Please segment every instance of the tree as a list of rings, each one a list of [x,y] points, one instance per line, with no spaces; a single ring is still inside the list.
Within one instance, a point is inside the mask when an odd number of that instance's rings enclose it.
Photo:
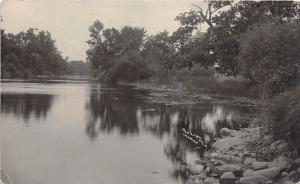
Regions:
[[[55,46],[55,41],[51,38],[51,34],[46,31],[40,31],[37,29],[30,28],[25,32],[21,32],[15,35],[11,34],[5,34],[3,29],[1,32],[1,62],[2,60],[1,71],[2,71],[1,76],[5,78],[14,78],[18,77],[23,78],[30,77],[38,75],[57,75],[62,74],[65,70],[65,61]]]
[[[286,23],[279,22],[255,25],[248,31],[244,34],[241,40],[239,56],[238,57],[240,63],[242,74],[248,77],[251,76],[252,80],[259,86],[264,88],[271,93],[281,92],[287,88],[290,81],[297,73],[300,62],[300,23],[294,21]]]
[[[168,32],[164,31],[148,37],[147,38],[142,51],[142,54],[144,58],[147,62],[148,64],[153,70],[158,72],[160,70],[166,67],[169,68],[170,65],[172,61],[174,54],[174,49],[172,46],[171,39]]]
[[[236,2],[228,1],[208,1],[206,10],[195,4],[196,9],[179,15],[176,20],[180,21],[180,26],[179,30],[184,30],[188,38],[196,29],[197,30],[200,24],[206,23],[209,27],[207,31],[208,33],[210,50],[219,69],[219,72],[228,75],[235,75],[239,74],[239,70],[237,58],[239,51],[239,38],[244,33],[253,25],[259,22],[267,22],[271,20],[275,17],[277,17],[284,22],[293,19],[299,19],[299,9],[294,1],[240,1]]]
[[[147,68],[146,66],[140,67],[145,64],[142,63],[141,54],[141,50],[142,50],[146,32],[143,28],[126,26],[119,30],[114,28],[110,28],[104,29],[103,25],[100,21],[96,21],[89,27],[90,35],[91,39],[87,41],[90,47],[87,51],[87,59],[91,66],[94,73],[98,78],[112,83],[116,83],[119,79],[123,79],[132,81],[135,80],[135,77],[140,78],[141,74],[133,75],[137,68],[143,68],[140,70],[146,72]]]

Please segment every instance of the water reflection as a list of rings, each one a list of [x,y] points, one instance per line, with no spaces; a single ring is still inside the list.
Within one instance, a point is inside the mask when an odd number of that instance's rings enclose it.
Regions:
[[[46,118],[47,114],[51,107],[54,97],[55,96],[44,94],[1,94],[1,113],[11,114],[12,112],[15,116],[19,117],[18,116],[22,117],[25,121],[26,123],[32,116],[36,119]]]
[[[101,86],[97,87],[92,87],[90,95],[86,108],[88,112],[86,131],[90,138],[93,139],[97,136],[99,131],[105,132],[109,133],[114,130],[118,130],[121,135],[136,134],[138,133],[138,123],[136,117],[136,113],[139,102],[139,99],[135,97],[137,95],[132,91],[128,91],[128,88],[125,88],[114,91],[115,90],[101,90]]]
[[[6,122],[7,138],[6,143],[15,146],[10,151],[18,150],[18,153],[29,159],[19,159],[12,154],[7,153],[6,157],[12,156],[11,159],[20,162],[31,160],[33,163],[27,163],[28,171],[35,178],[36,172],[33,168],[40,168],[40,164],[31,168],[31,164],[43,163],[46,157],[57,161],[55,167],[49,163],[44,164],[50,171],[55,170],[59,172],[54,178],[64,177],[68,179],[81,174],[96,180],[105,176],[97,172],[109,174],[113,170],[114,174],[130,178],[145,180],[145,183],[153,183],[151,171],[161,169],[155,176],[165,180],[170,178],[178,180],[174,183],[182,183],[190,175],[195,159],[201,158],[212,142],[213,138],[218,135],[219,128],[228,127],[232,129],[237,129],[242,125],[237,123],[236,118],[240,113],[240,107],[213,104],[207,101],[196,104],[167,105],[163,103],[155,103],[157,99],[149,101],[151,91],[133,89],[127,86],[119,86],[115,88],[109,88],[90,83],[86,85],[79,84],[65,85],[26,85],[22,89],[20,84],[13,84],[13,90],[7,87],[5,93],[1,94],[1,121]],[[20,122],[13,117],[20,117],[26,122],[43,121],[45,126],[25,130],[9,131],[13,122]],[[186,138],[183,134],[183,129],[199,136],[208,146],[204,147]],[[85,164],[87,170],[96,172],[90,175],[83,171],[78,167]],[[134,174],[123,173],[124,169],[119,167],[120,160],[124,167]],[[36,149],[22,149],[26,146],[36,144]],[[55,95],[40,94],[50,90]],[[108,183],[118,183],[111,176]],[[22,137],[23,142],[14,141],[16,137]],[[41,157],[37,157],[37,152],[44,151]],[[76,159],[69,155],[80,153]],[[62,161],[68,161],[67,165],[61,166]],[[138,166],[140,171],[138,175],[135,170]],[[34,89],[35,94],[27,94]],[[113,152],[119,153],[114,156],[110,156]],[[205,165],[198,166],[205,170]],[[65,170],[65,166],[70,168]],[[66,172],[68,174],[60,174]]]
[[[115,130],[122,135],[131,135],[138,134],[142,132],[149,132],[155,137],[159,139],[167,138],[164,147],[164,153],[174,166],[171,175],[178,180],[185,180],[190,173],[190,169],[188,163],[188,157],[193,154],[199,157],[203,156],[206,147],[202,147],[187,139],[183,136],[182,131],[184,129],[200,136],[201,138],[209,147],[212,143],[214,137],[218,135],[218,130],[224,127],[233,129],[237,129],[241,126],[236,121],[236,109],[222,105],[215,105],[208,103],[193,105],[168,105],[161,103],[150,103],[144,100],[144,98],[140,98],[141,94],[134,89],[126,88],[120,90],[113,90],[107,91],[100,88],[92,88],[87,106],[89,116],[86,128],[86,132],[90,138],[95,139],[100,132],[105,132],[109,133]],[[143,95],[147,95],[147,91],[143,91]]]

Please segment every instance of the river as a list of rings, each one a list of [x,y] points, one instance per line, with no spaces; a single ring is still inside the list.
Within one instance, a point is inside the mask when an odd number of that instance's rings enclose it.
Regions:
[[[177,101],[169,98],[170,92],[166,91],[137,89],[129,85],[121,85],[113,87],[108,87],[94,82],[70,80],[12,81],[8,80],[1,83],[1,149],[2,169],[6,171],[14,184],[51,184],[55,183],[72,184],[164,184],[171,183],[178,184],[183,183],[188,176],[188,167],[193,167],[193,163],[200,159],[205,149],[209,149],[210,142],[218,135],[218,130],[223,127],[238,129],[244,125],[238,123],[237,118],[248,111],[247,108],[236,105],[214,102],[209,98],[191,99],[187,101]],[[196,144],[183,135],[183,130],[199,135],[208,147],[202,147]]]

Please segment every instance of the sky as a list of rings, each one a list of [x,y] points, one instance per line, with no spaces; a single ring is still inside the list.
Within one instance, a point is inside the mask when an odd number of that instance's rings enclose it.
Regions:
[[[31,27],[49,31],[56,42],[56,46],[62,53],[63,57],[69,57],[69,60],[85,60],[86,56],[85,51],[89,48],[86,42],[89,38],[88,28],[95,20],[99,20],[104,24],[105,28],[114,27],[119,29],[126,25],[133,26],[144,27],[149,35],[166,30],[172,32],[176,30],[179,25],[174,19],[178,14],[187,11],[193,7],[192,3],[198,4],[202,1],[190,0],[3,0],[1,4],[1,13],[3,21],[1,26],[6,32],[15,33],[26,30]]]

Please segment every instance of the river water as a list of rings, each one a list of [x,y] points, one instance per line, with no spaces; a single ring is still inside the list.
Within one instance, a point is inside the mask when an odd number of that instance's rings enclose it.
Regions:
[[[109,87],[93,82],[68,80],[46,80],[44,81],[2,81],[1,86],[1,152],[2,170],[6,171],[14,184],[51,184],[55,183],[72,184],[152,184],[183,183],[188,176],[187,168],[192,167],[195,160],[201,159],[204,150],[209,148],[211,142],[218,134],[218,130],[223,127],[237,129],[243,126],[235,119],[249,110],[238,105],[231,105],[214,101],[207,97],[189,98],[189,100],[178,100],[181,94],[165,91],[146,90],[136,89],[132,86],[124,85]],[[199,135],[208,146],[206,148],[193,142],[183,135],[183,130]]]

